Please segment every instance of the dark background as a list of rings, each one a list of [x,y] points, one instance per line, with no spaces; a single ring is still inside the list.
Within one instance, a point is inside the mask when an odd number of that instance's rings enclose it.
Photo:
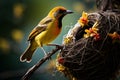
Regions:
[[[97,11],[96,10],[95,1],[93,0],[0,0],[0,80],[20,80],[20,79],[30,67],[31,67],[45,55],[43,53],[40,48],[36,51],[34,55],[31,63],[23,63],[19,61],[19,58],[22,53],[26,48],[28,44],[27,39],[27,37],[31,31],[38,23],[41,19],[45,17],[52,8],[56,6],[63,6],[70,10],[74,11],[74,14],[68,15],[64,17],[63,22],[63,29],[61,33],[52,43],[62,44],[62,40],[64,35],[67,33],[70,28],[74,26],[74,25],[77,21],[81,15],[82,11],[91,12]],[[68,79],[64,77],[64,75],[55,70],[55,59],[56,55],[55,54],[52,58],[52,60],[50,60],[45,63],[34,73],[31,79],[32,80],[66,80]],[[47,47],[45,46],[44,48],[46,51],[47,52],[53,49],[53,47]]]

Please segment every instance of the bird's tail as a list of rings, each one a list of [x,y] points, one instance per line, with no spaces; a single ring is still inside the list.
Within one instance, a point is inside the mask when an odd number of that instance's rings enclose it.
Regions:
[[[24,53],[20,56],[20,60],[21,62],[25,62],[25,61],[29,63],[30,61],[31,63],[32,56],[34,52],[36,49],[37,48],[32,48],[32,45],[30,44]]]

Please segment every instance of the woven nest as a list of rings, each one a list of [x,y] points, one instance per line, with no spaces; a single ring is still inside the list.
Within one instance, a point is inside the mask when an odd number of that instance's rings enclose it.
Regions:
[[[87,26],[84,26],[84,28],[79,27],[76,31],[74,37],[75,37],[75,41],[70,43],[67,46],[66,44],[64,48],[61,52],[59,56],[61,59],[62,57],[62,62],[59,63],[68,69],[65,71],[64,72],[66,76],[72,75],[76,80],[110,80],[115,79],[116,75],[120,68],[120,39],[114,39],[109,36],[108,37],[108,33],[112,33],[116,32],[116,33],[120,34],[120,14],[113,12],[100,12],[96,13],[93,13],[89,14],[88,18],[89,22]],[[93,25],[97,20],[99,23],[98,27],[97,28],[99,29],[98,33],[100,34],[100,39],[96,41],[93,37],[84,38],[83,36],[85,33],[85,29],[88,29],[93,26]],[[68,73],[70,74],[67,74]]]

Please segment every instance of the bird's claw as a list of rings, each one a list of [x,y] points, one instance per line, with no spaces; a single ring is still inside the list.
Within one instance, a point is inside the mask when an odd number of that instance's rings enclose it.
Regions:
[[[56,46],[56,48],[58,48],[62,49],[63,47],[63,45],[53,44],[47,44],[47,46]]]

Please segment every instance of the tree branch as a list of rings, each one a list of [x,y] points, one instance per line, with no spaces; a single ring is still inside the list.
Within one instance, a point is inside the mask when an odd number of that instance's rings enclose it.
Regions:
[[[51,58],[51,56],[64,47],[62,46],[60,46],[56,45],[56,48],[52,50],[52,51],[48,53],[48,55],[44,57],[39,61],[32,67],[30,68],[22,78],[21,80],[28,80],[35,71],[47,60]]]

